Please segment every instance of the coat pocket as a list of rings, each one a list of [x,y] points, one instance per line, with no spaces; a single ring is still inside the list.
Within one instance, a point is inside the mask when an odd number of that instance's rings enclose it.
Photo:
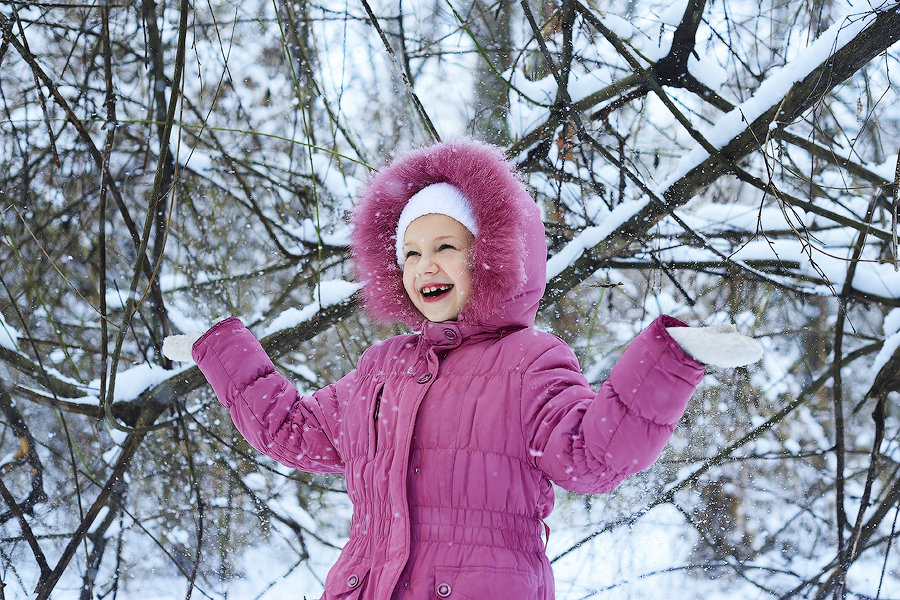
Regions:
[[[535,574],[515,569],[477,566],[473,567],[435,567],[432,598],[436,600],[535,600],[542,598],[540,582]]]
[[[370,433],[369,438],[368,456],[369,460],[373,460],[378,449],[379,435],[379,418],[380,414],[384,383],[377,383],[372,393],[372,400],[369,411],[369,429]]]
[[[340,560],[328,573],[325,583],[325,593],[320,600],[355,600],[361,598],[367,587],[371,568],[371,559],[351,558],[345,562]]]

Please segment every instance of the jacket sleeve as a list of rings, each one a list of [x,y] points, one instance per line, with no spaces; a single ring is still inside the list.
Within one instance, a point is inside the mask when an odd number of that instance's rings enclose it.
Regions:
[[[229,318],[215,325],[194,344],[192,355],[222,404],[229,410],[234,424],[251,446],[287,466],[311,472],[335,473],[344,471],[344,464],[336,443],[340,435],[341,390],[351,385],[356,372],[352,372],[336,383],[324,388],[304,398],[286,378],[277,372],[272,362],[256,338],[237,318]]]
[[[703,377],[705,367],[682,351],[664,328],[685,325],[672,317],[664,316],[657,319],[631,342],[598,392],[592,390],[583,375],[573,351],[562,341],[539,354],[523,372],[523,424],[525,439],[535,467],[560,486],[580,493],[603,493],[611,490],[629,475],[647,467],[655,461],[671,435],[694,389]]]

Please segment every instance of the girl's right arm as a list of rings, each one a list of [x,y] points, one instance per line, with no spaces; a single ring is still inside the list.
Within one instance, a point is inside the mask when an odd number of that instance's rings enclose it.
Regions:
[[[215,325],[193,345],[192,356],[213,388],[219,400],[230,412],[233,422],[251,446],[290,467],[312,472],[343,472],[344,466],[338,445],[342,410],[338,398],[341,388],[351,385],[355,371],[333,384],[321,389],[310,396],[303,397],[286,378],[280,375],[258,341],[238,318],[229,318]]]

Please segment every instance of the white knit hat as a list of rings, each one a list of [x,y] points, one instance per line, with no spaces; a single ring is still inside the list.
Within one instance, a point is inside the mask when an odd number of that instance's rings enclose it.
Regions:
[[[398,265],[402,268],[404,264],[403,248],[405,233],[408,227],[415,219],[428,214],[441,214],[452,218],[460,223],[477,237],[478,228],[473,209],[469,201],[458,188],[448,183],[434,183],[424,188],[411,197],[404,208],[398,220],[396,235],[396,252]]]

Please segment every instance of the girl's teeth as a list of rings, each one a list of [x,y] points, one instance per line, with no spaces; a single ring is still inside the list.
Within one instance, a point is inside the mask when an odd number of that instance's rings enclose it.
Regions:
[[[446,292],[453,286],[449,285],[439,285],[437,286],[427,286],[421,289],[421,293],[424,295],[434,294],[440,292]]]

